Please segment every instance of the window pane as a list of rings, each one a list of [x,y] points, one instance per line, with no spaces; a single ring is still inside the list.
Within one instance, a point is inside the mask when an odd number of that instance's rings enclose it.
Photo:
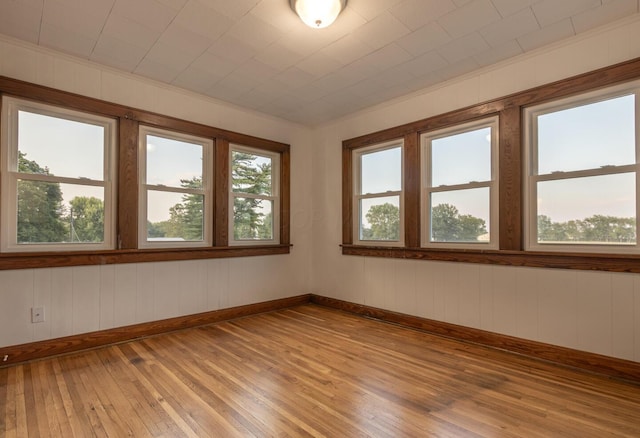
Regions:
[[[258,155],[239,151],[232,151],[232,191],[260,195],[265,195],[269,196],[273,194],[272,179],[272,159],[268,157]]]
[[[261,199],[234,197],[234,221],[233,228],[235,240],[272,240],[274,237],[273,224],[273,201]]]
[[[17,222],[17,240],[18,244],[43,243],[99,243],[104,241],[104,189],[100,187],[22,180],[18,180],[17,190],[18,205]]]
[[[186,194],[149,190],[147,194],[147,241],[202,241],[204,237],[203,209],[204,205],[204,196],[199,194]]]
[[[489,231],[490,211],[490,189],[486,188],[481,188],[431,193],[431,225],[430,242],[456,242],[479,243],[489,243],[490,239]]]
[[[18,152],[19,156],[18,171],[26,173],[48,174],[52,175],[76,178],[81,177],[97,180],[104,180],[104,127],[70,120],[22,111],[18,111]]]
[[[465,184],[474,181],[491,181],[491,128],[487,127],[441,138],[434,139],[431,144],[432,164],[431,168],[432,176],[432,186],[437,187],[443,185]]]
[[[203,160],[203,145],[150,135],[146,135],[147,155],[146,153],[147,173],[146,178],[147,184],[174,187],[202,188]]]
[[[359,208],[360,214],[360,240],[389,241],[400,241],[400,221],[399,196],[391,196],[369,199],[361,199]]]
[[[538,217],[538,243],[566,242],[577,243],[601,243],[632,244],[636,242],[636,228],[635,177],[633,173],[539,182],[537,187],[538,191],[537,207]]]
[[[361,194],[374,193],[381,193],[389,191],[400,191],[402,187],[402,148],[399,146],[393,148],[361,155]]]
[[[548,174],[555,171],[570,171],[597,168],[608,165],[635,164],[635,95],[629,95],[538,116],[538,174]]]

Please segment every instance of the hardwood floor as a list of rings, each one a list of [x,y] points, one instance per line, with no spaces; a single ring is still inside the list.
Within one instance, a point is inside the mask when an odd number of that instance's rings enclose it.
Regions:
[[[309,304],[99,349],[0,369],[0,437],[46,436],[77,437],[94,436],[194,436],[201,437],[265,436],[392,437],[575,437],[640,436],[640,386],[554,366],[499,351],[458,342]]]

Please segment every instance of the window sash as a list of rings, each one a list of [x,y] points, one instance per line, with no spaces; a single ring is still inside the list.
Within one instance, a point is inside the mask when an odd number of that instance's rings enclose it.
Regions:
[[[640,249],[640,235],[638,235],[640,214],[640,80],[582,94],[530,107],[524,110],[525,167],[527,175],[524,179],[525,250],[532,251],[569,252],[582,253],[637,253]],[[542,243],[538,241],[538,184],[547,181],[560,181],[588,177],[614,175],[624,173],[635,173],[635,191],[636,243],[622,245],[608,242],[596,243],[569,242],[555,243]],[[543,115],[625,96],[635,94],[635,151],[636,163],[624,165],[605,165],[598,168],[593,168],[568,171],[556,171],[542,174],[538,174],[538,118]]]
[[[139,248],[176,248],[205,247],[212,246],[213,240],[213,186],[212,182],[213,162],[213,143],[212,139],[156,128],[141,125],[139,129],[139,207],[138,244]],[[203,219],[202,240],[185,241],[173,240],[149,240],[148,231],[148,209],[149,195],[151,191],[159,193],[193,194],[203,196]],[[202,162],[202,188],[189,188],[147,183],[147,135],[165,138],[166,139],[201,145],[203,149]]]
[[[405,231],[404,218],[404,139],[398,139],[353,150],[353,165],[354,185],[353,183],[354,192],[352,196],[353,207],[353,211],[358,213],[353,215],[353,240],[354,244],[382,246],[404,246],[404,235]],[[365,199],[373,199],[399,196],[399,238],[396,240],[377,240],[361,239],[362,212],[360,210],[360,202]],[[362,156],[388,150],[398,148],[399,146],[401,155],[400,172],[401,190],[391,190],[382,192],[362,193]]]
[[[483,249],[499,249],[499,234],[498,223],[499,219],[498,192],[498,149],[499,129],[498,116],[461,124],[431,132],[421,134],[422,153],[421,178],[422,182],[421,209],[422,213],[421,246],[427,248],[460,248]],[[450,192],[489,187],[489,225],[487,230],[490,236],[490,241],[466,242],[436,242],[431,240],[432,221],[431,216],[432,211],[431,200],[434,193]],[[433,164],[432,151],[432,144],[434,140],[440,139],[488,127],[491,128],[490,149],[490,171],[491,179],[483,181],[470,181],[466,183],[432,186],[432,168]]]
[[[229,199],[228,210],[228,242],[230,246],[253,245],[274,245],[280,243],[280,160],[281,154],[258,148],[235,144],[229,144],[229,186],[228,195]],[[260,238],[250,239],[235,238],[235,219],[234,214],[235,200],[238,198],[247,198],[267,201],[272,203],[271,219],[272,223],[272,239],[264,239]],[[255,194],[242,191],[234,191],[233,184],[233,152],[244,153],[270,159],[271,161],[271,195],[263,194]]]
[[[0,221],[3,225],[0,231],[0,251],[5,252],[73,251],[114,249],[115,245],[115,215],[116,195],[115,191],[116,123],[114,119],[37,102],[28,101],[3,95],[2,100],[2,132],[0,161],[2,176],[1,180],[2,190],[0,196],[3,207]],[[18,243],[18,184],[20,180],[26,181],[63,184],[91,187],[99,187],[103,189],[103,241],[98,243],[76,242],[52,242]],[[61,176],[22,172],[18,170],[19,147],[18,143],[19,129],[19,111],[21,111],[98,126],[104,128],[103,145],[103,179],[99,180],[90,178]]]

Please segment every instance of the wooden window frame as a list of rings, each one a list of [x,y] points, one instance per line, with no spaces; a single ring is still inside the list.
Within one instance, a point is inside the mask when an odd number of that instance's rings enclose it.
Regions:
[[[475,105],[384,130],[343,141],[342,161],[343,183],[342,203],[343,219],[342,254],[351,255],[504,265],[640,273],[640,254],[533,251],[525,251],[524,218],[524,197],[523,186],[526,175],[523,160],[524,110],[528,107],[640,79],[640,58],[628,61]],[[498,158],[500,179],[498,188],[499,204],[499,249],[487,250],[436,248],[421,248],[420,173],[421,153],[418,140],[421,134],[494,116],[498,116],[499,130]],[[405,178],[405,247],[397,248],[354,244],[353,233],[354,209],[351,194],[353,190],[352,158],[353,150],[397,138],[404,138],[405,146],[404,174]]]
[[[280,206],[281,202],[280,195],[280,179],[281,175],[280,170],[281,165],[280,160],[280,154],[272,151],[262,150],[244,145],[234,144],[230,144],[229,167],[231,169],[232,157],[233,152],[236,151],[257,155],[272,159],[272,195],[251,195],[245,192],[233,192],[231,185],[232,171],[229,172],[229,198],[228,202],[229,218],[229,245],[238,247],[252,245],[272,245],[279,241],[280,237]],[[272,214],[273,232],[273,238],[268,240],[265,239],[261,240],[235,239],[233,236],[234,223],[233,222],[234,211],[233,209],[235,197],[251,197],[256,199],[272,201],[274,209]]]
[[[116,171],[116,207],[115,211],[116,233],[115,249],[75,251],[0,252],[0,270],[89,265],[147,262],[272,255],[290,253],[290,145],[129,107],[0,76],[0,97],[7,96],[115,119],[117,126],[115,173]],[[214,143],[213,195],[212,236],[213,242],[211,246],[196,248],[139,248],[138,242],[139,192],[137,188],[139,180],[139,125],[211,139]],[[280,154],[280,206],[279,243],[267,245],[256,245],[230,246],[228,237],[228,160],[230,143],[246,145],[252,148]]]
[[[401,169],[401,187],[399,191],[371,193],[363,194],[361,189],[362,177],[361,159],[363,155],[392,149],[396,147],[400,147],[401,153],[401,165],[403,168],[404,154],[404,149],[403,138],[352,150],[355,159],[353,161],[353,171],[355,183],[353,193],[353,205],[359,205],[359,201],[366,199],[374,199],[379,197],[394,196],[399,196],[399,209],[400,219],[399,240],[394,241],[390,240],[372,241],[374,240],[360,240],[359,236],[360,230],[359,208],[356,206],[357,214],[357,218],[353,222],[353,232],[355,244],[367,244],[364,242],[369,242],[378,246],[404,246],[404,208],[403,169]]]
[[[499,134],[498,117],[495,116],[461,124],[439,130],[426,132],[421,134],[422,151],[421,176],[422,185],[421,210],[423,217],[421,234],[422,238],[421,246],[427,248],[451,248],[482,250],[487,249],[498,249],[499,222],[498,224],[499,211],[498,190],[499,185],[498,146]],[[432,193],[450,192],[456,190],[472,189],[485,187],[489,189],[489,227],[490,239],[487,243],[463,242],[430,242],[430,231],[431,227],[430,214],[430,201]],[[461,183],[456,185],[432,186],[432,141],[438,139],[460,134],[487,127],[491,128],[490,149],[490,179],[486,181]]]

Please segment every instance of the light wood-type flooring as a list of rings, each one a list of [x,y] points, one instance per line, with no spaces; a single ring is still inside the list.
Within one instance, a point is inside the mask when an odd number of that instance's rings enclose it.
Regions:
[[[215,437],[253,436],[402,437],[640,437],[640,386],[550,365],[503,352],[470,345],[313,305],[301,306],[75,354],[0,369],[0,437],[180,436]]]

